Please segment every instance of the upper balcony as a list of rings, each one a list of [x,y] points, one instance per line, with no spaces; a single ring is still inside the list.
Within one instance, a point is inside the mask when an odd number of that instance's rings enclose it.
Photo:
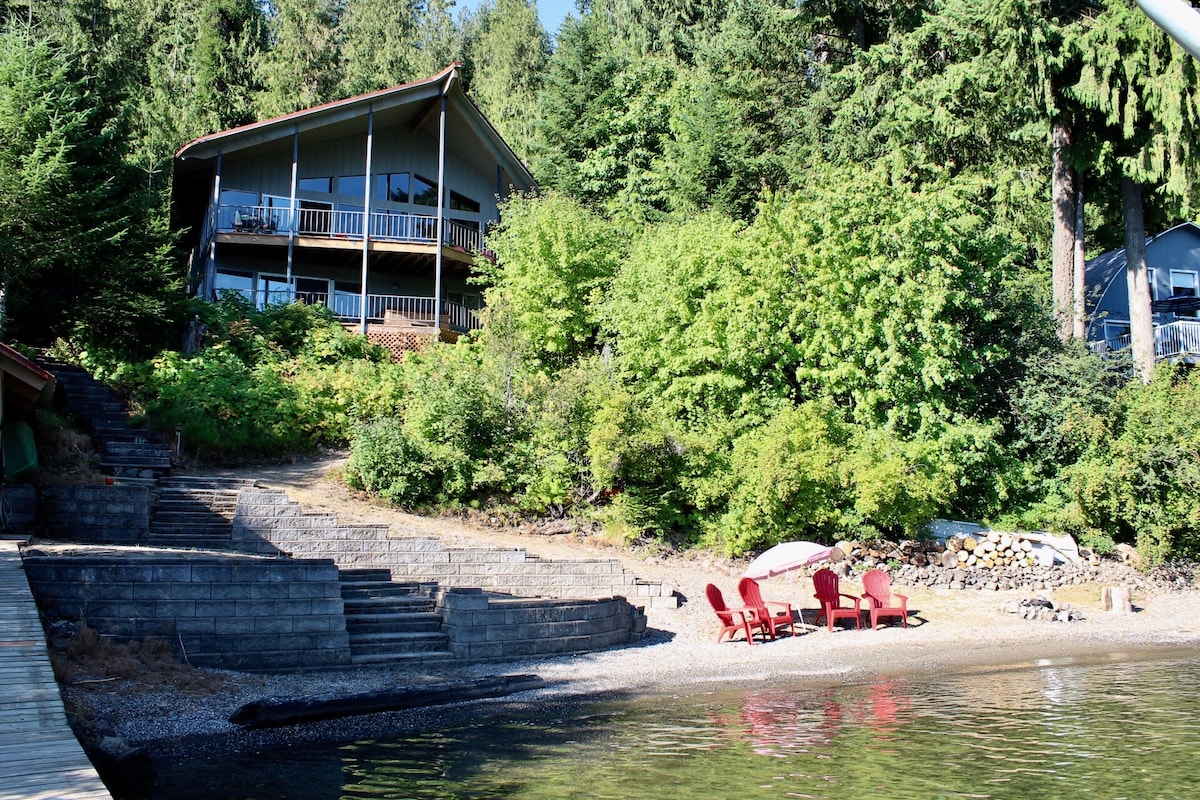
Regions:
[[[304,240],[300,244],[335,247],[362,241],[365,227],[371,242],[390,243],[402,248],[406,245],[432,250],[437,242],[437,220],[435,216],[388,210],[370,212],[368,224],[364,227],[365,212],[339,209],[290,208],[275,206],[222,205],[218,207],[216,230],[219,240],[232,243],[255,241],[249,237],[270,237],[265,243],[278,243],[292,235]],[[494,260],[494,254],[484,249],[482,232],[476,228],[451,219],[443,219],[442,245],[463,256],[481,255]]]

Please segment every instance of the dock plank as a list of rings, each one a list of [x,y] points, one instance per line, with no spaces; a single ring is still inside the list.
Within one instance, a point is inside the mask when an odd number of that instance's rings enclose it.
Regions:
[[[35,603],[22,568],[17,541],[0,541],[0,800],[112,800],[110,795],[70,729],[49,658]]]

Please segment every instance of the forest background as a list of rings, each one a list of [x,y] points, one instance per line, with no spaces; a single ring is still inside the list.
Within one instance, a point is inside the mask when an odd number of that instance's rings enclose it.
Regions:
[[[917,535],[931,518],[948,517],[1070,532],[1098,551],[1134,541],[1148,562],[1200,555],[1200,377],[1168,365],[1134,379],[1129,359],[1089,354],[1067,295],[1073,239],[1094,254],[1189,218],[1196,199],[1197,65],[1126,0],[1071,2],[932,0],[598,0],[581,4],[552,41],[525,0],[490,0],[457,15],[446,0],[5,0],[0,7],[0,312],[5,339],[53,347],[131,394],[153,424],[182,432],[190,455],[214,460],[349,445],[348,482],[408,507],[479,508],[495,518],[572,517],[617,539],[750,552],[782,540]],[[478,339],[433,347],[397,363],[312,307],[255,308],[232,297],[213,305],[185,298],[185,261],[169,230],[172,153],[200,135],[433,74],[460,59],[467,91],[540,181],[539,193],[511,199],[487,245],[499,258],[477,265],[488,308]],[[205,346],[187,357],[175,350],[183,324],[198,315],[210,327]]]

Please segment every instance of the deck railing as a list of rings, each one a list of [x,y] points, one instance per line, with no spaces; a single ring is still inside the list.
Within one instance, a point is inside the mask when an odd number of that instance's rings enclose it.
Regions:
[[[293,302],[326,306],[343,322],[356,322],[360,320],[361,296],[339,293],[307,292],[283,289],[265,291],[229,289],[247,300],[257,308],[267,305],[282,305]],[[432,297],[369,294],[367,298],[367,321],[376,324],[394,320],[402,320],[412,325],[434,327],[434,301]],[[441,320],[452,330],[462,332],[477,330],[483,326],[476,311],[460,304],[442,300]]]
[[[1200,356],[1200,320],[1177,320],[1167,324],[1156,326],[1154,330],[1155,361]],[[1123,350],[1131,345],[1131,335],[1125,335],[1092,343],[1093,352],[1107,352]]]
[[[291,209],[282,207],[222,205],[218,208],[217,227],[220,232],[284,234],[294,231],[297,235],[356,240],[362,240],[365,212],[330,209]],[[436,240],[437,218],[433,216],[392,211],[372,211],[370,215],[369,234],[372,240],[433,244]],[[470,252],[482,251],[482,236],[479,230],[452,220],[444,220],[443,244]]]

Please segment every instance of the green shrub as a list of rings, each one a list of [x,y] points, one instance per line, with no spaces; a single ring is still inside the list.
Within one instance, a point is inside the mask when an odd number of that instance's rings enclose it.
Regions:
[[[1154,564],[1170,556],[1200,557],[1200,372],[1181,372],[1161,365],[1151,385],[1131,384],[1121,391],[1102,424],[1089,432],[1083,457],[1066,471],[1081,526],[1091,541],[1103,542],[1105,538],[1135,544],[1146,563]]]

